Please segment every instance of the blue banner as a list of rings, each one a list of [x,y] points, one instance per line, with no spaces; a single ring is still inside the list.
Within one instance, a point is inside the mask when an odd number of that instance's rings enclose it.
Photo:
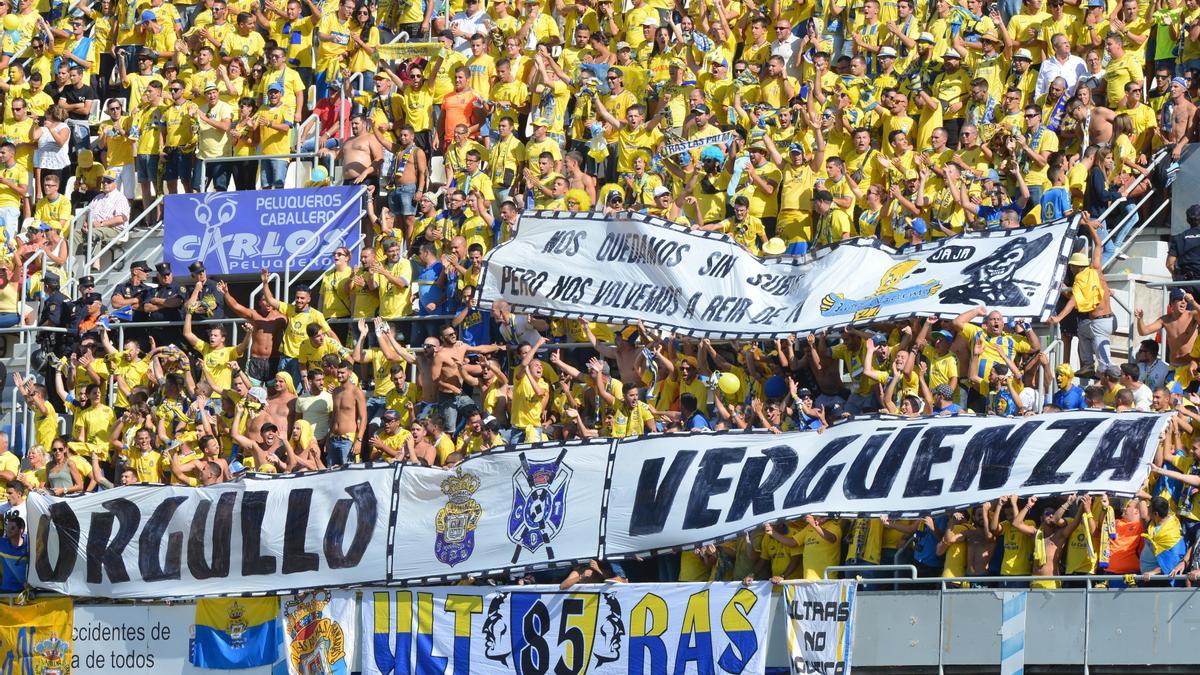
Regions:
[[[334,251],[340,246],[348,246],[356,259],[355,244],[361,239],[362,209],[359,186],[302,189],[223,192],[199,194],[166,195],[165,200],[164,236],[163,247],[164,257],[177,275],[188,275],[187,266],[199,259],[211,274],[254,274],[264,267],[277,273],[289,267],[296,272],[312,261],[309,270],[332,267]]]

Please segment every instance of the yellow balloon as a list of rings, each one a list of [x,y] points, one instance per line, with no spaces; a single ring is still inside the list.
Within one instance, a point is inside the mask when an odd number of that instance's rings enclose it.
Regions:
[[[740,389],[741,384],[739,378],[733,373],[726,372],[721,374],[718,382],[718,386],[723,393],[731,396],[737,393]]]

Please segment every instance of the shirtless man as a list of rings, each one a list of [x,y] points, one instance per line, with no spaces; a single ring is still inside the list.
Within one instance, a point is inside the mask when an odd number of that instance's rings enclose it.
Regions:
[[[357,461],[360,455],[361,443],[368,421],[366,413],[366,401],[364,393],[353,381],[353,364],[343,359],[337,366],[337,376],[339,384],[332,393],[333,407],[330,434],[326,449],[328,459],[327,463],[330,467],[346,464],[349,460]]]
[[[1117,327],[1111,306],[1111,292],[1104,275],[1102,242],[1091,219],[1085,213],[1082,222],[1091,243],[1091,257],[1088,266],[1079,258],[1087,258],[1081,253],[1074,254],[1068,264],[1075,277],[1073,288],[1062,310],[1047,320],[1050,325],[1057,324],[1071,312],[1077,309],[1077,297],[1089,297],[1096,295],[1095,305],[1082,312],[1078,324],[1077,335],[1080,341],[1079,352],[1081,371],[1096,368],[1095,372],[1101,372],[1113,364],[1110,348],[1111,336]],[[1089,267],[1094,270],[1095,288],[1089,287],[1083,272]]]
[[[404,221],[405,241],[411,241],[413,226],[417,212],[417,205],[426,189],[428,176],[428,160],[424,151],[415,144],[415,131],[411,125],[405,124],[400,129],[398,144],[376,130],[375,137],[381,146],[394,154],[390,175],[387,181],[391,189],[388,195],[388,210],[396,217],[403,216]]]
[[[1095,145],[1103,143],[1111,143],[1113,139],[1113,123],[1117,114],[1111,109],[1099,105],[1089,108],[1078,95],[1068,106],[1068,112],[1078,123],[1079,129],[1086,129],[1088,134],[1087,145]]]
[[[478,358],[471,355],[487,355],[502,350],[502,346],[490,345],[470,346],[458,339],[457,329],[448,323],[439,331],[440,347],[433,355],[432,370],[437,389],[437,402],[446,421],[446,429],[456,430],[459,411],[466,406],[474,406],[474,401],[464,393],[464,379],[460,373],[463,369],[472,377],[477,376],[485,367],[479,363],[470,363]]]
[[[261,426],[261,440],[256,440],[248,436],[238,433],[236,425],[231,431],[233,440],[240,448],[243,458],[251,458],[255,465],[255,469],[260,472],[281,473],[287,470],[288,463],[280,452],[284,447],[279,434],[279,430],[273,423],[269,422]]]
[[[431,404],[437,401],[438,390],[435,380],[434,359],[440,348],[440,340],[433,336],[428,336],[423,340],[423,348],[415,352],[417,371],[417,383],[420,387],[422,402]]]
[[[991,558],[996,548],[996,532],[988,527],[989,513],[993,506],[990,502],[986,502],[972,512],[972,521],[975,527],[961,534],[967,545],[967,576],[987,576]]]
[[[823,406],[826,400],[836,398],[845,388],[838,365],[839,361],[833,358],[826,340],[827,336],[823,331],[820,335],[809,334],[806,338],[809,348],[809,363],[811,371],[816,381],[820,395],[815,401],[818,406]],[[847,343],[856,343],[858,336],[851,334],[847,336]]]
[[[1144,312],[1141,308],[1135,309],[1136,326],[1139,336],[1153,335],[1162,330],[1166,332],[1167,352],[1167,364],[1173,367],[1185,366],[1194,361],[1190,354],[1195,344],[1200,321],[1200,308],[1197,308],[1193,297],[1181,288],[1173,288],[1170,293],[1170,300],[1167,313],[1150,324],[1144,324]]]
[[[1076,496],[1072,495],[1056,510],[1046,507],[1041,510],[1038,528],[1025,523],[1026,515],[1038,501],[1038,497],[1029,497],[1024,505],[1012,518],[1012,525],[1018,531],[1031,537],[1040,538],[1044,543],[1044,556],[1039,554],[1035,548],[1033,559],[1033,576],[1052,576],[1056,575],[1066,548],[1066,543],[1074,529],[1062,519],[1067,508],[1075,502]],[[1033,582],[1032,588],[1058,588],[1059,584],[1056,580],[1045,582]],[[1007,498],[1015,504],[1017,496],[1013,495]],[[1001,498],[1002,505],[1005,498]],[[1078,525],[1077,519],[1074,524]]]
[[[1165,145],[1172,145],[1172,161],[1178,161],[1189,142],[1195,135],[1195,123],[1197,106],[1190,101],[1187,81],[1180,76],[1172,79],[1169,89],[1169,104],[1164,106],[1160,126],[1156,128],[1156,132]]]
[[[282,432],[285,437],[289,436],[296,417],[296,395],[293,387],[289,386],[285,379],[291,377],[283,372],[279,372],[268,384],[268,396],[265,410],[271,420]]]
[[[340,159],[343,165],[343,184],[363,184],[376,181],[378,177],[378,169],[383,160],[383,150],[379,141],[368,129],[370,125],[364,115],[358,114],[350,119],[351,136],[344,141],[339,151]]]
[[[287,323],[286,317],[267,301],[264,295],[259,295],[254,312],[237,301],[231,294],[225,281],[216,281],[217,288],[222,293],[227,310],[234,315],[250,322],[254,329],[254,333],[250,347],[250,358],[246,373],[255,383],[262,383],[271,378],[278,369],[278,355],[277,346]]]
[[[267,398],[266,388],[259,386],[255,386],[250,389],[243,401],[238,404],[233,429],[244,428],[247,437],[257,442],[263,440],[262,429],[266,424],[272,424],[271,415],[266,408]],[[245,414],[245,424],[243,425],[237,416]]]

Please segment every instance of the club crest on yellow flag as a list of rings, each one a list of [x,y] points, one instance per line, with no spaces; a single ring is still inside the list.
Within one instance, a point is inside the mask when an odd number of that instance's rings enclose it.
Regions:
[[[73,601],[69,598],[53,598],[22,605],[0,604],[0,663],[5,664],[5,673],[13,675],[66,675],[71,672],[71,639],[73,628]]]

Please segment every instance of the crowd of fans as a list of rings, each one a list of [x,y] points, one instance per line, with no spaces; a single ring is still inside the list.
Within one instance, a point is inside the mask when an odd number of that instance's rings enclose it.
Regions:
[[[25,0],[1,4],[0,220],[11,255],[0,261],[0,328],[29,323],[67,329],[39,337],[43,368],[12,378],[33,414],[31,427],[0,458],[10,508],[0,549],[3,590],[20,586],[24,497],[30,489],[63,496],[139,482],[208,485],[249,472],[295,472],[367,460],[452,468],[468,456],[516,442],[746,428],[815,431],[864,413],[1011,416],[1079,409],[1153,410],[1174,416],[1153,476],[1139,498],[1010,499],[924,520],[820,519],[773,523],[725,544],[620,565],[599,560],[570,572],[566,583],[599,578],[668,579],[819,578],[830,565],[912,562],[927,576],[1175,573],[1198,577],[1195,448],[1198,310],[1190,288],[1172,291],[1166,315],[1135,327],[1147,339],[1127,363],[1115,363],[1108,340],[1116,326],[1103,270],[1139,214],[1123,200],[1164,184],[1197,129],[1194,99],[1200,92],[1200,7],[1192,0],[966,0],[746,3],[739,0],[523,2],[500,0],[409,1]],[[755,255],[797,254],[859,236],[902,247],[974,230],[1023,227],[1081,213],[1081,236],[1050,325],[1015,322],[983,306],[952,319],[917,319],[764,342],[716,343],[644,328],[514,314],[503,301],[481,311],[476,299],[483,256],[514,234],[526,209],[640,211],[693,227],[726,233]],[[140,212],[151,225],[154,194],[296,185],[366,185],[362,247],[342,248],[313,284],[277,297],[265,271],[258,291],[210,277],[200,261],[180,285],[169,264],[138,260],[110,296],[67,264],[85,240],[122,240]],[[1200,279],[1200,228],[1173,238],[1167,266],[1182,279]],[[1043,344],[1054,329],[1082,367],[1052,366]],[[295,153],[316,154],[312,170]]]

